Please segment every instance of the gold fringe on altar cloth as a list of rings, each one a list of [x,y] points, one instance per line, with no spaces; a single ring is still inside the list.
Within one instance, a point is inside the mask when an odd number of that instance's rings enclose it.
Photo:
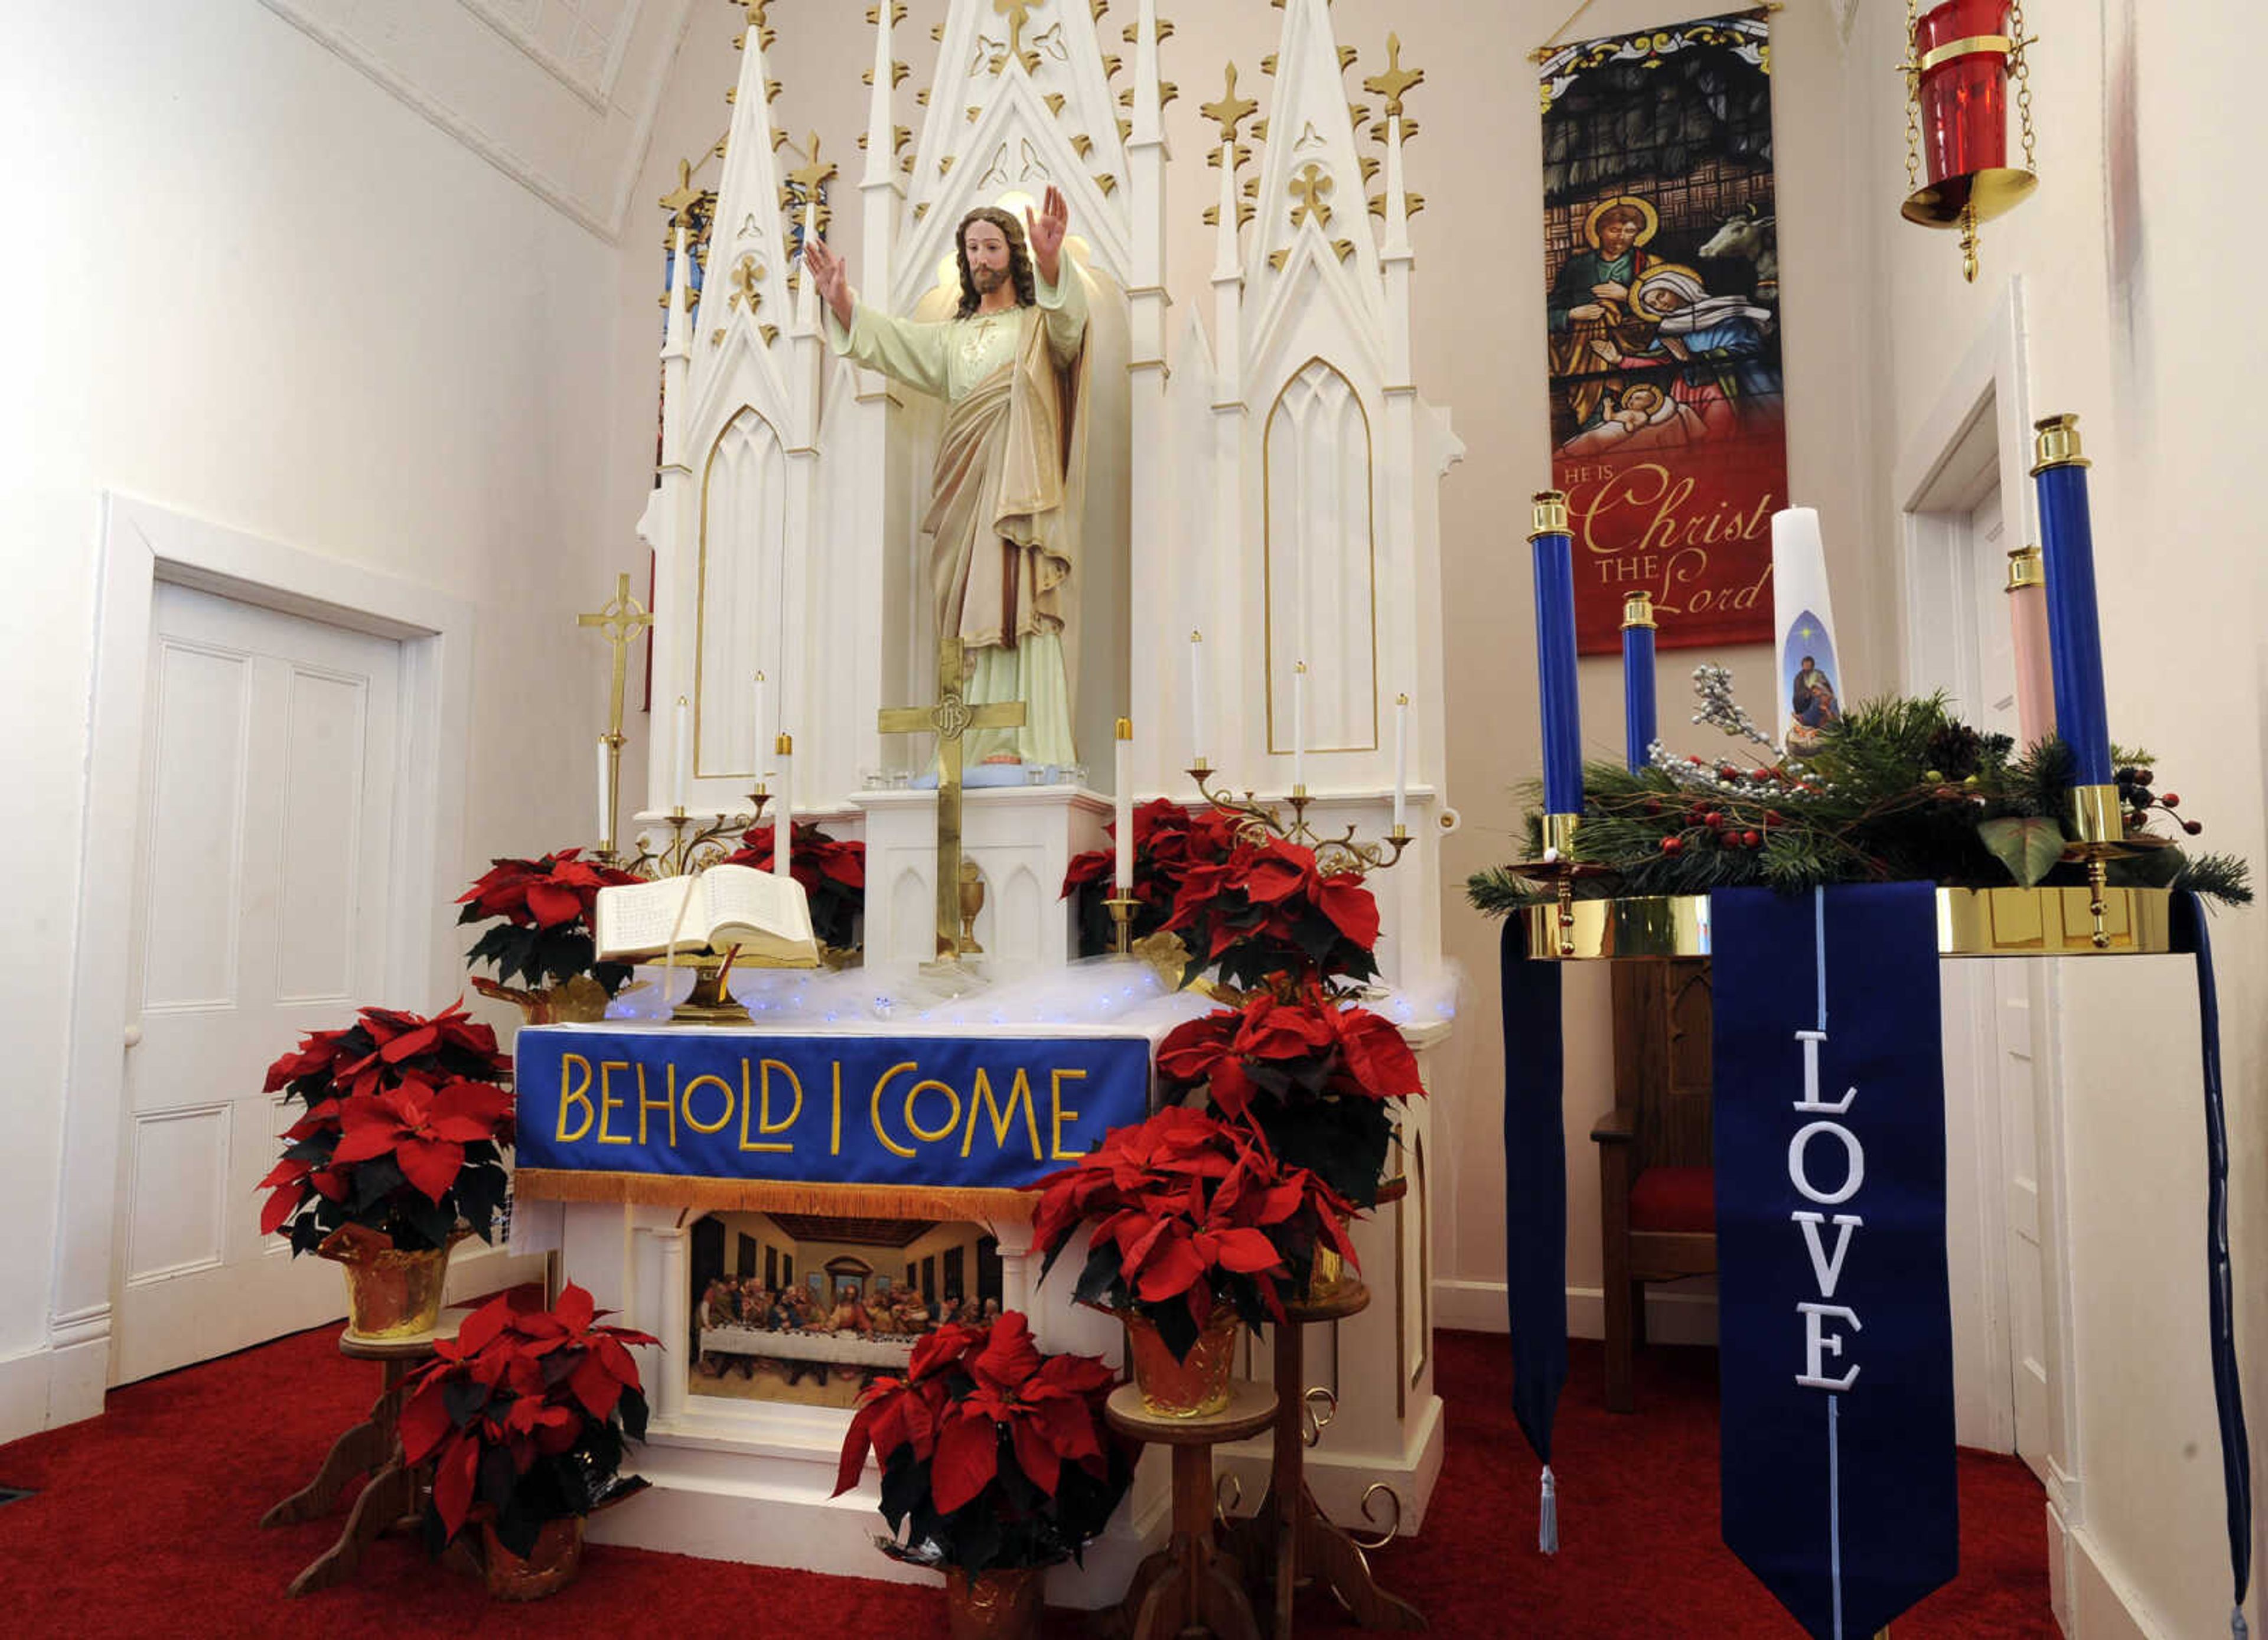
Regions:
[[[1037,1194],[1011,1188],[787,1181],[624,1172],[524,1168],[514,1173],[513,1192],[521,1200],[619,1203],[689,1208],[703,1211],[781,1212],[831,1216],[978,1220],[1029,1220],[1036,1208]]]

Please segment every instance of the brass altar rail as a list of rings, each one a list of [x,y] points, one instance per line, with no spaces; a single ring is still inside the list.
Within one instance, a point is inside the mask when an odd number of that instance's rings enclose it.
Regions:
[[[2103,891],[2102,944],[2097,945],[2090,888],[2081,886],[1977,889],[1940,887],[1936,891],[1938,947],[1940,957],[2046,957],[2165,953],[2170,950],[2170,891],[2114,886]],[[1708,897],[1692,895],[1579,900],[1572,902],[1572,926],[1562,927],[1560,906],[1546,900],[1521,909],[1529,958],[1550,960],[1662,960],[1705,956],[1712,952]]]

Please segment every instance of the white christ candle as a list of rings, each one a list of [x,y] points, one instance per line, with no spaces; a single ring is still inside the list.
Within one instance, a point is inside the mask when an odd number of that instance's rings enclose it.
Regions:
[[[1293,785],[1295,792],[1303,791],[1305,787],[1305,699],[1307,670],[1304,660],[1295,662],[1292,687],[1293,728],[1292,732],[1294,765]]]
[[[778,783],[774,827],[774,873],[779,878],[788,878],[792,873],[792,742],[791,735],[784,732],[776,738],[776,761]]]
[[[765,674],[760,671],[754,675],[754,782],[758,787],[763,784],[768,768],[767,754],[771,745],[768,710],[768,688]]]
[[[692,753],[691,714],[688,698],[681,695],[676,702],[674,715],[674,744],[673,807],[681,812],[686,809],[689,790]]]
[[[1395,725],[1395,783],[1393,810],[1393,826],[1397,833],[1406,830],[1406,800],[1408,776],[1407,720],[1410,699],[1405,693],[1397,695]]]
[[[1115,880],[1119,897],[1130,896],[1133,880],[1133,768],[1130,719],[1123,717],[1116,719],[1115,781],[1116,807],[1116,860]]]
[[[608,739],[603,733],[598,739],[596,746],[596,777],[598,827],[596,835],[602,847],[613,843],[609,799]]]
[[[1189,651],[1190,670],[1189,705],[1191,733],[1191,768],[1204,763],[1204,706],[1202,638],[1200,631],[1192,630]]]

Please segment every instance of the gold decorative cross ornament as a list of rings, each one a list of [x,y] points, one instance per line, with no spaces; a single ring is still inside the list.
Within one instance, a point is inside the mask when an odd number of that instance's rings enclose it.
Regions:
[[[1294,208],[1291,225],[1295,229],[1313,217],[1320,228],[1328,228],[1332,219],[1332,209],[1324,200],[1336,189],[1333,179],[1323,172],[1320,165],[1310,162],[1291,183],[1290,192],[1299,202]]]
[[[675,190],[661,197],[658,202],[671,213],[671,221],[690,227],[692,209],[703,197],[703,190],[694,187],[691,179],[691,163],[681,158],[678,165],[679,184]]]
[[[622,732],[628,646],[653,623],[652,616],[630,593],[629,574],[620,573],[614,599],[595,612],[577,614],[578,628],[600,629],[612,645],[608,729],[605,737],[608,753],[606,835],[599,840],[601,849],[611,849],[615,839],[615,818],[619,791],[619,758],[624,737]]]
[[[1223,143],[1237,142],[1241,123],[1257,112],[1258,105],[1256,99],[1239,98],[1237,94],[1237,70],[1232,62],[1226,66],[1226,84],[1222,99],[1200,107],[1200,114],[1219,124]]]
[[[969,705],[962,693],[967,670],[961,641],[954,637],[939,643],[937,703],[932,707],[886,708],[877,716],[880,732],[887,735],[930,732],[937,736],[939,773],[935,867],[936,950],[938,960],[950,962],[962,951],[961,905],[963,736],[972,729],[1022,727],[1027,721],[1027,705],[1020,701]]]
[[[1029,13],[1045,0],[992,0],[995,13],[1009,19],[1011,32],[1009,55],[1022,57],[1022,34],[1028,22]]]
[[[761,305],[762,293],[756,286],[762,273],[754,254],[744,254],[733,269],[730,278],[733,292],[728,305],[737,307],[745,304],[749,313],[754,314]]]
[[[1425,72],[1422,69],[1403,70],[1399,63],[1399,35],[1390,33],[1388,40],[1388,66],[1386,73],[1363,79],[1363,89],[1385,99],[1384,118],[1389,120],[1401,116],[1404,95],[1424,81]]]

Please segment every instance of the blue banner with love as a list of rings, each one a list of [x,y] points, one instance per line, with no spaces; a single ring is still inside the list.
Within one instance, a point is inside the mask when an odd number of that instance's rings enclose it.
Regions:
[[[1144,1033],[941,1031],[887,1033],[556,1025],[523,1028],[516,1042],[518,1192],[534,1199],[669,1202],[696,1206],[850,1212],[995,1212],[1026,1201],[1013,1193],[1078,1160],[1114,1128],[1141,1122],[1150,1112],[1151,1040]]]
[[[1945,1132],[1934,889],[1926,883],[1829,888],[1797,897],[1750,889],[1712,894],[1715,1085],[1713,1129],[1719,1296],[1722,1519],[1725,1541],[1812,1635],[1824,1640],[1872,1635],[1955,1573],[1957,1563],[1953,1368],[1947,1258]]]

